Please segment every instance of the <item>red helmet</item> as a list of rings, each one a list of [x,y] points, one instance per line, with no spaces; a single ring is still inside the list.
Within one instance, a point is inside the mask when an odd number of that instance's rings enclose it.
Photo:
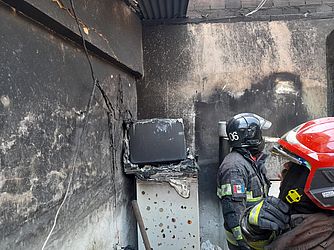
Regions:
[[[328,117],[309,121],[301,125],[286,133],[278,142],[280,146],[273,149],[288,158],[293,162],[306,167],[310,169],[310,171],[305,185],[304,192],[319,208],[330,210],[334,210],[334,117]]]

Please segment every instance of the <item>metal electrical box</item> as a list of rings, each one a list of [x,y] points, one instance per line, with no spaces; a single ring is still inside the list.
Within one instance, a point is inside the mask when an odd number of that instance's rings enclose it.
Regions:
[[[188,178],[190,195],[188,198],[184,198],[178,194],[176,190],[169,183],[163,182],[157,182],[137,180],[137,200],[144,222],[145,226],[151,246],[154,250],[159,249],[169,250],[176,249],[200,249],[199,224],[198,184],[197,178]],[[138,236],[139,250],[145,250],[139,230],[138,231]]]

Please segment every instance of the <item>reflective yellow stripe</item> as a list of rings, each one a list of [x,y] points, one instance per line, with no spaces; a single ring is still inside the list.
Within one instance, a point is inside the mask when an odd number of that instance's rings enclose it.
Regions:
[[[247,200],[252,199],[253,198],[253,194],[252,191],[247,191],[246,194]]]
[[[225,184],[221,185],[221,186],[217,188],[217,195],[220,199],[225,196],[229,195],[233,195],[232,194],[231,184]]]
[[[256,198],[248,199],[247,198],[247,202],[249,202],[253,203],[261,201],[263,198],[264,197],[254,197]]]
[[[241,240],[243,239],[242,232],[240,226],[238,226],[234,228],[233,227],[232,232],[231,232],[225,229],[225,233],[226,235],[227,241],[233,245],[238,246],[237,240]]]
[[[254,225],[258,225],[258,216],[260,212],[260,210],[263,204],[263,201],[262,201],[253,208],[252,208],[250,212],[249,219],[248,218],[249,223]]]
[[[225,196],[230,195],[232,195],[232,189],[231,184],[224,184],[217,188],[217,195],[220,199]],[[246,201],[252,203],[258,202],[262,200],[264,198],[261,196],[257,197],[253,197],[253,192],[251,191],[246,191]]]
[[[247,202],[252,202],[250,203],[254,202],[258,202],[262,200],[264,198],[261,196],[257,197],[253,197],[253,192],[251,191],[247,191],[246,194],[247,198],[246,199]]]
[[[252,247],[252,249],[259,250],[265,249],[264,248],[264,247],[270,244],[276,237],[276,236],[275,232],[273,232],[268,240],[264,240],[251,242],[247,242],[248,245]]]
[[[236,240],[242,240],[243,238],[241,228],[242,227],[238,226],[232,229],[232,231],[233,235]]]
[[[225,230],[227,241],[233,245],[238,246],[238,244],[234,237],[232,233],[226,230]]]

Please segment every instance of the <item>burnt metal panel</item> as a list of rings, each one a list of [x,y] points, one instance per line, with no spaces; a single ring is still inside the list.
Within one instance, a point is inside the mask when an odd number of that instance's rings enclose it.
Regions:
[[[169,0],[167,5],[166,3],[167,15],[167,19],[172,19],[173,15],[172,14],[172,10],[173,8],[171,0],[170,2]]]
[[[173,0],[173,16],[176,17],[180,15],[180,12],[179,3],[181,1],[177,0]]]
[[[140,13],[143,20],[159,20],[172,19],[185,18],[186,16],[189,0],[138,0],[138,5],[141,13]]]
[[[183,18],[184,17],[185,19],[187,11],[189,2],[188,0],[181,0],[180,3],[180,11],[182,12],[180,12]]]
[[[160,9],[158,5],[160,3],[157,1],[151,1],[152,11],[153,9],[154,18],[157,19],[161,18]]]
[[[139,1],[138,4],[140,10],[143,17],[143,19],[149,19],[148,13],[144,4],[143,1]]]
[[[153,10],[151,5],[151,1],[149,0],[143,0],[138,2],[143,2],[143,6],[144,5],[148,15],[148,19],[155,19],[154,16]]]
[[[160,11],[161,18],[164,19],[167,17],[166,2],[166,0],[158,0],[159,7]]]
[[[182,119],[152,119],[148,120],[143,120],[133,123],[130,129],[129,134],[130,161],[134,164],[154,163],[165,162],[173,162],[186,159],[186,152],[184,130]]]

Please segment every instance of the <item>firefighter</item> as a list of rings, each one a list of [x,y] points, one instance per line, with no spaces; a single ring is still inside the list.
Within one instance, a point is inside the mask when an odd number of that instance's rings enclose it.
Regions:
[[[271,123],[258,115],[251,113],[242,113],[234,116],[227,124],[226,131],[229,138],[229,144],[231,148],[231,152],[226,156],[219,168],[217,175],[217,196],[221,199],[224,221],[224,226],[228,245],[230,249],[250,249],[242,237],[240,225],[240,219],[246,208],[258,203],[267,195],[270,184],[270,182],[266,176],[266,170],[264,164],[267,155],[263,154],[264,142],[262,135],[262,130],[271,128]]]
[[[278,198],[272,197],[268,197],[253,207],[248,209],[242,217],[241,226],[244,239],[254,249],[301,249],[305,250],[310,249],[334,249],[334,117],[328,117],[313,120],[305,123],[286,133],[278,142],[278,146],[274,147],[272,152],[285,157],[288,161],[284,166],[279,196]]]

